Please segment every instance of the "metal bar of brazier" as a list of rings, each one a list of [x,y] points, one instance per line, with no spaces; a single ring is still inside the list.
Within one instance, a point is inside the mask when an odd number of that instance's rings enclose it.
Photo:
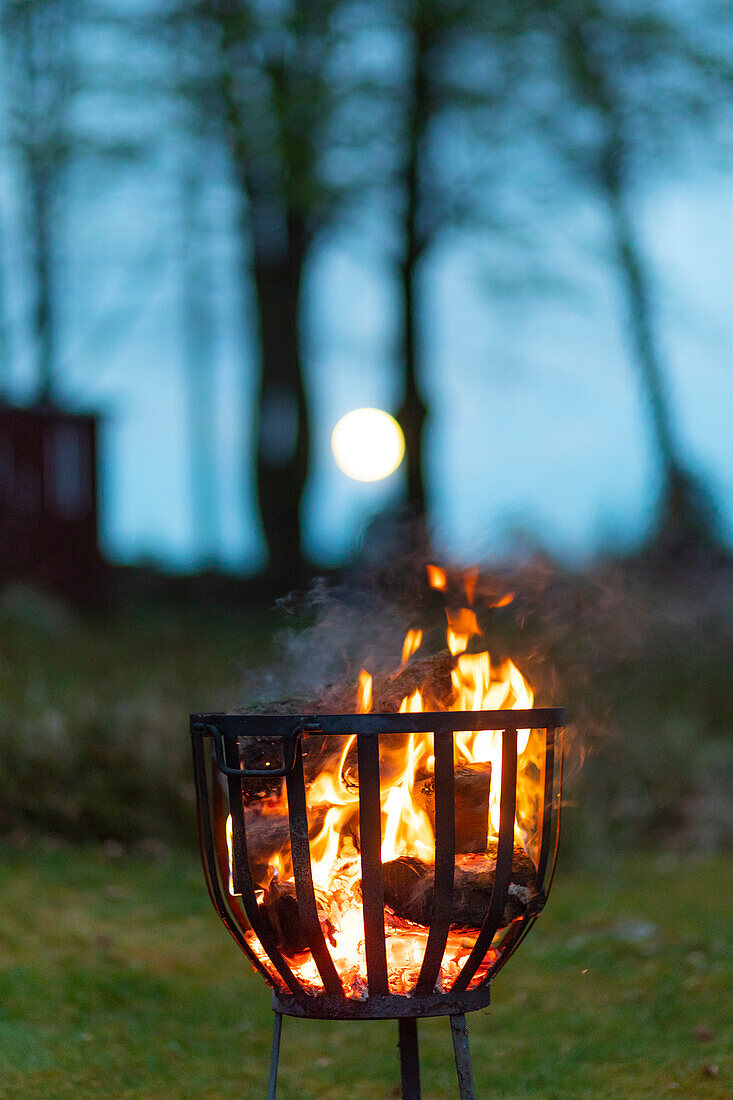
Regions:
[[[442,737],[435,740],[435,831],[436,837],[434,891],[431,923],[424,957],[416,988],[417,994],[429,994],[434,990],[446,944],[451,920],[455,862],[455,815],[453,747],[452,738]]]
[[[269,715],[199,714],[191,718],[200,841],[205,873],[214,906],[237,943],[272,987],[275,1027],[268,1097],[275,1098],[282,1014],[323,1019],[398,1019],[403,1097],[420,1098],[416,1018],[441,1015],[450,1017],[461,1100],[475,1098],[464,1013],[488,1006],[491,982],[532,926],[547,896],[554,871],[559,825],[563,712],[559,707],[526,710],[342,715]],[[435,859],[431,913],[425,951],[415,986],[409,993],[391,993],[385,942],[384,874],[381,853],[380,751],[392,736],[411,733],[432,734],[435,763],[434,800]],[[311,867],[307,790],[302,757],[311,736],[342,738],[356,733],[359,839],[367,986],[358,995],[345,989],[319,919]],[[501,788],[494,882],[482,924],[451,988],[439,989],[438,980],[452,920],[454,871],[456,863],[454,745],[457,731],[498,730],[501,734]],[[285,777],[295,898],[298,917],[323,989],[297,977],[295,964],[285,956],[253,875],[245,803],[254,783],[277,776]],[[534,850],[537,888],[524,912],[507,924],[505,914],[512,878],[518,777],[518,730],[544,731]],[[281,753],[271,768],[247,768],[240,748],[251,738],[281,741]],[[226,814],[231,814],[231,888],[221,856],[227,851]],[[248,940],[253,932],[272,967],[268,967]],[[492,947],[496,958],[476,977]]]
[[[301,745],[297,744],[293,767],[286,775],[292,860],[294,872],[297,904],[301,922],[306,932],[309,947],[327,994],[343,994],[343,987],[328,949],[319,921],[311,869],[306,799]]]
[[[502,755],[500,809],[500,820],[495,877],[489,908],[474,945],[453,987],[456,992],[464,992],[484,959],[500,924],[507,900],[511,874],[514,843],[514,824],[516,803],[517,751],[517,729],[505,729],[502,734]]]
[[[365,932],[365,951],[369,992],[375,994],[388,995],[388,985],[384,917],[384,889],[381,856],[381,815],[380,800],[379,747],[378,740],[359,734],[357,738],[357,752],[360,793],[360,816],[362,891]]]

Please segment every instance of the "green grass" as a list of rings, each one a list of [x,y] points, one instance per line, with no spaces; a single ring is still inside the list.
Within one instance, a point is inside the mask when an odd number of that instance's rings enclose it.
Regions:
[[[38,849],[5,847],[0,854],[0,1097],[15,1098],[256,1098],[265,1094],[272,1014],[267,991],[231,941],[207,899],[199,863],[181,854],[152,859],[46,845]],[[494,1100],[688,1097],[728,1098],[733,1090],[731,968],[733,868],[724,860],[682,861],[666,856],[621,863],[593,873],[559,871],[551,900],[533,932],[497,980],[491,1009],[468,1017],[478,1095]],[[285,1019],[279,1097],[297,1100],[394,1097],[399,1083],[395,1023],[326,1023]],[[435,1020],[420,1024],[424,1098],[434,1100],[457,1095],[447,1021]]]

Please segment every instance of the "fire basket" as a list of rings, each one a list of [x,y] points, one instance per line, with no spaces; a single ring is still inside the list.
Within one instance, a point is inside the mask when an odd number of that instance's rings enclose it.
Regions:
[[[491,982],[529,930],[546,900],[554,871],[559,831],[563,711],[558,708],[520,710],[453,711],[420,713],[290,715],[198,714],[191,719],[200,842],[207,883],[214,906],[234,939],[272,988],[275,1017],[268,1097],[275,1098],[282,1015],[327,1019],[398,1019],[403,1098],[420,1098],[417,1017],[449,1015],[461,1100],[475,1097],[464,1013],[488,1006]],[[389,779],[394,747],[407,741],[410,753],[419,741],[427,744],[426,764],[411,790],[430,822],[434,845],[427,857],[390,860],[385,850]],[[326,895],[315,859],[316,835],[324,837],[337,811],[341,823],[339,865],[352,874],[348,906],[338,881]],[[476,774],[458,766],[460,741],[472,736],[488,738],[495,747],[493,761]],[[332,806],[315,806],[312,794],[335,759],[339,794],[331,794]],[[263,867],[261,836],[285,853]],[[475,776],[489,776],[491,799],[476,794]],[[345,924],[351,922],[351,948],[344,948]],[[465,839],[476,827],[483,820],[477,839]],[[283,820],[285,837],[274,837]]]

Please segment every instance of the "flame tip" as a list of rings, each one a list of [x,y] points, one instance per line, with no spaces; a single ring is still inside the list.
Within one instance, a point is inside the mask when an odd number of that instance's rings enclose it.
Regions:
[[[439,590],[445,590],[447,586],[447,575],[444,569],[438,566],[428,563],[427,568],[428,578],[430,586]]]

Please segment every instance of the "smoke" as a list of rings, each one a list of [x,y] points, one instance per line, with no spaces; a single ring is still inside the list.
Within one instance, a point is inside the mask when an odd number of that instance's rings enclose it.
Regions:
[[[347,578],[342,584],[317,581],[303,597],[288,596],[279,606],[285,624],[277,640],[278,658],[268,667],[248,677],[239,702],[248,711],[291,713],[350,713],[356,709],[356,687],[361,667],[374,675],[376,693],[400,665],[403,638],[409,629],[423,630],[423,642],[409,666],[424,665],[429,680],[445,657],[446,608],[474,607],[482,633],[469,648],[488,648],[494,665],[509,656],[535,690],[535,706],[564,706],[567,715],[564,798],[571,810],[564,848],[595,851],[604,837],[632,845],[660,838],[665,845],[713,837],[711,844],[728,843],[733,831],[725,786],[731,767],[730,717],[733,707],[729,662],[733,617],[733,588],[730,572],[700,577],[651,578],[628,563],[607,560],[581,572],[567,570],[542,554],[514,569],[481,568],[473,581],[473,604],[466,591],[465,572],[438,560],[448,577],[443,591],[428,586],[426,565],[436,559],[410,551],[401,557],[398,542],[374,569]],[[399,704],[378,705],[374,709],[395,710]]]
[[[400,666],[403,642],[408,630],[420,630],[423,640],[412,661],[425,669],[426,678],[445,672],[447,612],[453,622],[460,607],[475,610],[482,633],[469,641],[468,650],[475,652],[488,648],[495,665],[510,656],[539,691],[538,706],[559,703],[557,678],[549,660],[549,647],[525,626],[536,618],[536,610],[549,583],[549,567],[538,567],[521,578],[495,571],[445,567],[445,576],[439,588],[431,587],[428,568],[436,560],[412,540],[405,538],[391,547],[391,555],[376,555],[371,567],[364,568],[337,584],[318,578],[304,595],[292,593],[277,603],[285,624],[275,638],[276,658],[267,667],[250,671],[245,678],[242,708],[261,712],[269,708],[282,713],[333,712],[345,713],[355,710],[358,673],[365,667],[377,680],[389,680]]]
[[[269,667],[251,672],[245,682],[246,709],[268,703],[303,711],[334,710],[347,712],[355,710],[357,680],[361,668],[368,668],[370,672],[387,674],[399,665],[403,638],[407,628],[405,610],[371,585],[357,587],[341,585],[330,587],[324,579],[317,579],[304,596],[290,595],[279,602],[278,607],[287,622],[275,639],[277,658]]]

